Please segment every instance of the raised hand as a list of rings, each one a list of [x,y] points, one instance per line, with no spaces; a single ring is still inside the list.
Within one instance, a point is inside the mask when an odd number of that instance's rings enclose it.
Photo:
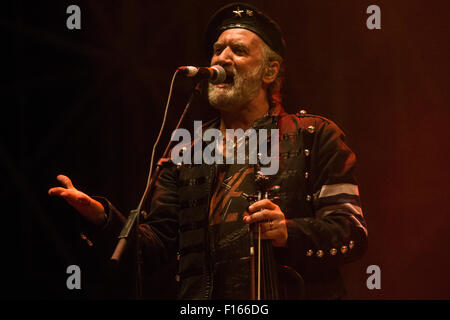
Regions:
[[[104,208],[102,204],[94,199],[90,197],[86,194],[76,189],[73,185],[71,180],[67,176],[63,175],[58,175],[57,179],[64,187],[54,187],[48,190],[49,195],[54,196],[59,196],[63,198],[73,207],[85,218],[92,223],[98,226],[104,225],[106,221],[106,216]]]

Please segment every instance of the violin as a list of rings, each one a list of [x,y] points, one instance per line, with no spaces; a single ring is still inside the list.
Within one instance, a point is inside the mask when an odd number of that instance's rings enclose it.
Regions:
[[[265,240],[261,239],[261,227],[258,222],[250,226],[250,274],[251,300],[287,300],[304,299],[305,295],[305,288],[304,281],[300,274],[291,267],[277,264],[274,254],[274,249],[272,244],[272,240]],[[262,174],[261,170],[257,170],[255,176],[255,182],[258,188],[257,193],[251,197],[251,201],[258,201],[264,199],[269,199],[274,202],[280,199],[274,195],[280,190],[279,186],[270,187],[270,181],[268,177]],[[256,239],[253,235],[256,234]]]

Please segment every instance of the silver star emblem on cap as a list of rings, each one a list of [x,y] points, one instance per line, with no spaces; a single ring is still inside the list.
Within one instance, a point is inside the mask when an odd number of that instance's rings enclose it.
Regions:
[[[247,8],[246,13],[247,15],[251,17],[252,15],[253,17],[253,11],[252,10],[248,10]]]
[[[233,11],[233,12],[235,15],[235,17],[242,17],[242,13],[245,11],[241,10],[240,11],[239,5],[236,10]]]

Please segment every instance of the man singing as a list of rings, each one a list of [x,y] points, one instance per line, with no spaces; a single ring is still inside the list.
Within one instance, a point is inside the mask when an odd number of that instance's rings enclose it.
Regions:
[[[222,84],[209,83],[207,95],[210,105],[220,111],[220,118],[205,125],[204,129],[211,128],[219,129],[225,137],[226,129],[279,130],[278,173],[268,177],[268,188],[276,191],[276,200],[272,197],[255,201],[254,195],[260,191],[255,179],[258,167],[250,163],[198,164],[184,164],[163,168],[157,181],[148,207],[146,219],[140,222],[141,245],[145,270],[157,270],[172,260],[176,260],[178,271],[174,278],[177,283],[177,299],[249,299],[253,297],[250,247],[257,235],[254,226],[260,225],[261,238],[269,241],[273,251],[279,290],[284,286],[280,271],[287,268],[303,279],[302,295],[277,295],[281,298],[330,299],[341,299],[345,293],[339,270],[341,264],[358,259],[367,249],[367,230],[361,207],[358,189],[353,173],[356,159],[354,153],[344,144],[342,131],[330,120],[301,111],[296,114],[286,114],[281,105],[280,89],[283,79],[285,44],[279,26],[266,15],[248,4],[237,3],[220,8],[208,23],[205,41],[212,65],[221,65],[228,75]],[[60,175],[57,179],[64,185],[50,189],[49,194],[63,197],[89,221],[98,226],[98,232],[107,235],[123,223],[123,216],[107,201],[93,198],[74,188],[68,177]],[[236,149],[248,140],[244,139],[233,144]],[[223,148],[223,157],[229,156]]]

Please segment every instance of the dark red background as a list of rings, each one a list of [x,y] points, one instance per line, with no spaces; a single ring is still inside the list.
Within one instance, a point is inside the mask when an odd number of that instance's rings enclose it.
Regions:
[[[102,281],[92,264],[96,258],[79,238],[80,220],[77,214],[61,200],[46,196],[48,188],[55,185],[57,173],[68,174],[78,188],[92,195],[105,195],[125,211],[135,208],[145,187],[151,150],[158,132],[172,74],[180,65],[207,65],[201,47],[202,31],[211,13],[224,2],[197,1],[17,1],[3,6],[0,27],[3,44],[2,108],[0,144],[0,166],[5,207],[4,248],[5,279],[10,297],[53,298],[86,298],[102,296]],[[448,3],[444,1],[327,1],[251,1],[279,22],[288,44],[288,67],[284,101],[287,111],[296,112],[301,108],[334,120],[347,133],[347,141],[358,157],[357,173],[364,212],[368,222],[370,246],[366,255],[359,261],[343,267],[350,299],[450,299],[450,236],[448,200],[449,162],[448,140],[449,124],[448,56],[449,44]],[[186,102],[189,84],[177,82],[169,121],[159,155]],[[79,264],[87,277],[80,292],[68,291],[65,285],[66,269],[69,264]],[[66,7],[75,3],[81,7],[82,30],[66,29]],[[366,268],[373,263],[381,267],[381,290],[368,290]],[[381,30],[368,30],[366,9],[371,3],[381,7]],[[188,120],[209,120],[215,112],[198,107],[193,110]]]

